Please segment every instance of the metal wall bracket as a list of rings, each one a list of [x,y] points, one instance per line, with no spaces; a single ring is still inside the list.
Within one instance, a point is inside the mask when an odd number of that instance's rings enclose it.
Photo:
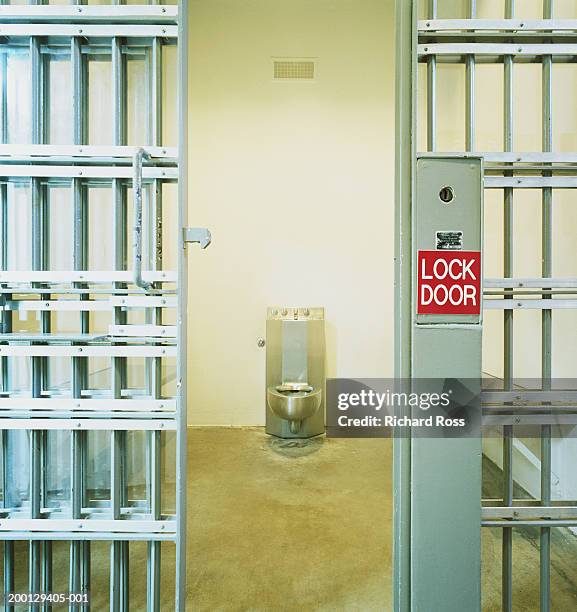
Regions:
[[[212,238],[210,231],[206,228],[183,228],[184,242],[187,243],[199,243],[201,249],[206,249],[211,243]]]

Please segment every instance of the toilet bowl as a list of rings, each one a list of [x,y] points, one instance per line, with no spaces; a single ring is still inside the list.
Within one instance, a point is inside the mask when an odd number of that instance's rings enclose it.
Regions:
[[[324,309],[320,307],[280,307],[269,307],[267,311],[266,334],[266,382],[263,390],[266,418],[266,432],[271,435],[286,439],[299,438],[311,438],[325,433],[325,342]]]
[[[302,421],[314,415],[321,405],[322,393],[322,389],[315,389],[306,383],[298,383],[287,382],[267,389],[267,404],[276,416],[289,421],[291,433],[297,433],[300,429]]]

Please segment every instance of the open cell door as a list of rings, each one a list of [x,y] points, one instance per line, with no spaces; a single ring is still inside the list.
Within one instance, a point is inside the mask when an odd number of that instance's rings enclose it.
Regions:
[[[1,538],[4,542],[3,579],[6,610],[22,609],[22,600],[7,599],[11,593],[72,593],[66,603],[74,610],[88,593],[92,610],[185,609],[186,393],[186,231],[186,180],[187,2],[171,5],[86,5],[82,1],[72,5],[0,5],[0,177],[0,318]],[[28,601],[30,609],[49,610],[63,599]]]

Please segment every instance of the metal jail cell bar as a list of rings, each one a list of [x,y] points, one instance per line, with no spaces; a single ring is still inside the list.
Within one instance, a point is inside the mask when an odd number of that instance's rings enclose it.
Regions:
[[[53,540],[70,542],[68,587],[72,591],[91,590],[92,541],[110,541],[110,611],[129,609],[130,541],[147,542],[146,610],[160,610],[160,579],[176,583],[171,607],[185,610],[185,549],[186,387],[183,374],[186,370],[186,325],[181,315],[186,302],[185,241],[186,96],[187,2],[174,6],[124,6],[120,3],[107,6],[12,6],[0,3],[1,138],[0,147],[0,377],[1,483],[0,539],[4,541],[4,591],[9,592],[23,580],[16,572],[14,541],[29,541],[28,590],[52,590]],[[147,153],[142,169],[142,286],[136,286],[131,263],[131,225],[134,154],[139,146]],[[53,449],[58,446],[69,450],[64,461],[68,476],[59,478],[64,497],[52,504]],[[178,104],[178,147],[167,140],[165,100]],[[113,228],[103,238],[111,248],[110,264],[93,267],[99,227]],[[166,72],[176,46],[178,92],[168,92]],[[172,567],[161,559],[161,542],[172,544],[176,559],[176,574],[161,576]],[[94,106],[94,90],[108,73],[108,102],[102,109]],[[70,264],[65,268],[52,267],[55,248],[67,249]],[[110,131],[94,135],[92,121],[111,117]],[[71,110],[63,119],[51,111],[51,95]],[[168,223],[176,228],[177,244],[165,244],[162,229]],[[58,230],[53,221],[68,215],[71,231]],[[142,473],[131,471],[133,453],[140,453]],[[138,110],[145,119],[137,131],[130,127]],[[14,90],[15,67],[21,69],[17,81],[31,86]],[[16,464],[14,452],[27,454],[26,463]],[[29,232],[24,250],[14,241]],[[27,312],[38,319],[36,324],[24,323]],[[11,495],[15,480],[24,494]],[[68,209],[60,199],[65,192],[70,199]],[[60,91],[55,91],[53,78],[60,78]],[[95,469],[95,451],[103,468]],[[171,183],[179,189],[164,195]],[[70,372],[64,385],[61,370]],[[102,194],[109,194],[111,205],[106,204]],[[140,85],[139,99],[131,92]]]
[[[502,530],[502,610],[513,610],[513,535],[515,527],[539,527],[540,611],[551,610],[551,528],[574,527],[577,501],[552,499],[551,480],[551,426],[563,422],[571,422],[577,412],[577,399],[572,393],[551,390],[552,366],[552,324],[556,311],[577,309],[577,278],[553,276],[553,248],[554,190],[577,188],[577,153],[555,151],[554,127],[553,96],[555,65],[574,62],[577,57],[577,19],[556,19],[552,0],[542,1],[542,19],[523,19],[516,17],[514,0],[503,0],[503,19],[478,19],[475,0],[463,3],[467,17],[439,19],[436,1],[422,0],[419,14],[416,2],[397,4],[397,27],[402,39],[398,61],[397,116],[397,287],[398,316],[396,366],[398,376],[410,375],[410,320],[402,304],[410,304],[410,294],[402,289],[403,274],[409,274],[411,223],[409,204],[413,196],[413,169],[417,154],[413,137],[422,125],[422,139],[426,150],[418,156],[443,157],[438,125],[439,71],[444,64],[463,66],[464,88],[463,154],[474,151],[484,159],[485,190],[502,190],[503,278],[484,279],[484,309],[503,310],[503,392],[488,392],[484,412],[489,422],[503,428],[503,484],[501,498],[483,500],[482,526]],[[524,189],[540,190],[541,277],[514,277],[513,211],[515,194]],[[396,442],[395,452],[397,492],[397,511],[401,514],[394,531],[398,557],[395,566],[396,610],[411,610],[410,577],[411,538],[409,523],[411,496],[401,488],[411,469],[411,441]],[[492,102],[503,109],[503,130],[502,151],[480,151],[475,132],[477,66],[489,64],[502,66],[502,100]],[[515,151],[514,85],[517,65],[531,63],[539,66],[541,148],[537,151]],[[541,311],[540,344],[541,392],[531,392],[513,387],[513,321],[517,310]],[[530,423],[540,427],[540,495],[530,500],[516,499],[513,490],[513,447],[514,425]],[[419,62],[424,68],[423,80],[415,78]],[[486,250],[494,245],[485,243]]]

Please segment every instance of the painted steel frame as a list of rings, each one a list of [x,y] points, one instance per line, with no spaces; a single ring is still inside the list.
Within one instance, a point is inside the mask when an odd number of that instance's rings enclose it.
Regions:
[[[395,307],[395,378],[406,379],[411,377],[412,309],[412,202],[415,180],[413,171],[416,154],[415,134],[416,118],[414,111],[416,98],[416,15],[414,1],[395,0],[396,22],[396,82],[395,99],[396,113],[395,134],[396,146],[395,169],[395,283],[394,287]],[[395,612],[411,612],[411,490],[410,486],[411,464],[411,437],[396,435],[393,444],[393,603]]]
[[[553,424],[574,423],[577,407],[575,393],[551,389],[552,311],[559,309],[577,309],[577,278],[552,278],[552,189],[577,189],[577,153],[558,153],[553,151],[552,132],[552,67],[555,62],[574,62],[577,55],[577,19],[553,19],[553,0],[543,0],[543,20],[516,20],[514,0],[505,0],[504,19],[476,19],[476,0],[468,0],[468,19],[437,19],[437,0],[423,0],[427,19],[417,20],[417,0],[397,0],[396,185],[396,285],[395,371],[398,377],[411,376],[411,219],[416,153],[417,87],[417,62],[425,63],[427,72],[427,152],[418,155],[438,156],[436,137],[436,94],[437,66],[440,61],[465,65],[465,149],[475,152],[475,65],[486,62],[503,64],[504,84],[504,127],[502,152],[475,153],[485,159],[485,188],[504,190],[504,278],[484,279],[485,308],[504,310],[504,391],[484,393],[486,423],[503,426],[503,465],[504,483],[502,499],[483,501],[482,526],[502,529],[502,610],[510,612],[513,606],[513,531],[515,527],[531,526],[540,528],[540,611],[549,612],[551,608],[551,527],[577,527],[577,502],[557,502],[551,498],[551,428]],[[394,598],[396,612],[413,610],[410,565],[412,549],[419,544],[411,541],[410,516],[411,440],[395,439],[394,455],[395,519],[394,539],[395,553]],[[513,202],[515,189],[540,189],[542,193],[542,278],[515,278],[513,268]],[[513,152],[513,81],[515,64],[528,61],[541,64],[542,96],[542,150],[535,152]],[[513,389],[513,312],[518,309],[541,310],[541,390],[532,392]],[[532,423],[541,426],[541,497],[532,503],[514,498],[512,468],[514,425]],[[442,560],[443,550],[434,552]]]
[[[111,541],[110,610],[128,610],[128,541],[148,541],[147,578],[147,610],[160,610],[160,542],[173,542],[176,549],[175,610],[186,609],[186,426],[187,266],[184,230],[187,224],[188,2],[182,0],[175,6],[86,6],[79,0],[72,6],[0,6],[0,34],[6,44],[22,45],[22,37],[28,37],[32,84],[33,139],[28,145],[7,144],[7,124],[3,123],[0,150],[0,200],[3,221],[6,217],[6,182],[26,180],[32,185],[33,272],[7,272],[7,223],[2,223],[2,249],[0,255],[0,308],[3,318],[0,340],[0,360],[20,356],[32,361],[32,394],[26,398],[10,392],[8,368],[4,365],[0,409],[0,428],[2,432],[2,477],[6,483],[7,431],[22,429],[30,432],[30,500],[23,515],[4,504],[0,527],[0,540],[4,540],[4,591],[12,591],[15,583],[14,541],[25,540],[30,542],[29,589],[49,591],[52,584],[51,541],[70,540],[70,591],[79,591],[90,587],[90,540]],[[133,147],[127,147],[124,105],[126,78],[122,54],[148,53],[151,70],[151,142],[145,147],[153,165],[143,167],[142,178],[152,185],[153,206],[161,210],[160,184],[178,180],[178,271],[143,271],[143,282],[154,284],[139,295],[130,289],[134,274],[126,269],[127,254],[124,186],[131,184]],[[41,57],[48,47],[40,43],[40,36],[49,37],[52,53],[61,48],[70,53],[74,99],[74,142],[64,146],[46,144],[42,93],[44,89]],[[107,146],[86,146],[86,84],[82,56],[86,51],[110,54],[112,60],[114,111],[114,142]],[[88,272],[83,239],[88,230],[85,218],[86,196],[81,187],[104,181],[112,187],[115,207],[115,271]],[[45,271],[47,241],[43,191],[45,180],[71,186],[75,210],[74,272]],[[71,431],[71,506],[69,515],[59,518],[41,507],[42,460],[48,430]],[[83,481],[87,451],[85,431],[111,431],[111,516],[86,509]],[[126,513],[128,508],[121,462],[126,451],[126,431],[142,431],[146,436],[149,514]],[[161,146],[162,71],[161,46],[171,40],[178,43],[178,148]],[[160,461],[162,431],[176,432],[176,512],[173,518],[161,514]],[[41,379],[46,376],[50,356],[69,357],[72,363],[72,398],[41,397]],[[87,389],[86,357],[103,356],[112,359],[113,399]],[[125,394],[126,357],[144,357],[147,364],[147,396],[142,399]],[[42,335],[11,334],[11,314],[15,309],[40,312]],[[51,334],[49,311],[80,312],[81,334]],[[176,358],[176,398],[162,399],[160,388],[161,358]],[[112,311],[115,320],[105,337],[89,333],[89,312]],[[126,325],[125,308],[146,308],[146,325]],[[176,325],[162,325],[163,308],[176,308]],[[123,36],[142,45],[135,51],[120,42]],[[52,299],[50,293],[79,295],[75,300]],[[115,294],[97,302],[90,299],[92,293]],[[17,294],[36,294],[40,300],[18,299]],[[160,228],[157,224],[153,240],[159,245]],[[163,253],[151,254],[158,265]],[[88,48],[79,39],[88,40]]]

